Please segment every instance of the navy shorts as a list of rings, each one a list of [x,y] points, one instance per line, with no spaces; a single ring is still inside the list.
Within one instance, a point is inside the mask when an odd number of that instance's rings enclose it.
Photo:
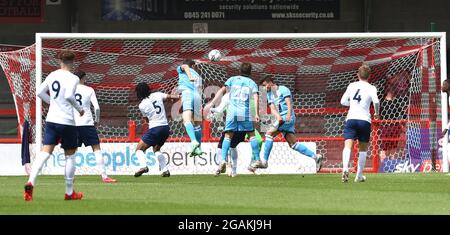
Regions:
[[[168,125],[164,126],[160,126],[154,127],[148,130],[141,138],[144,143],[150,146],[154,146],[157,145],[161,147],[165,142],[169,136],[170,134],[170,129]]]
[[[236,132],[232,132],[234,133],[232,138],[231,140],[230,147],[232,148],[236,148],[236,146],[240,143],[245,141],[245,137],[247,133],[247,132],[242,131],[238,131]],[[218,148],[222,148],[223,141],[225,136],[225,133],[223,133],[218,144]]]
[[[371,123],[366,121],[360,120],[351,119],[346,121],[344,131],[344,138],[345,140],[350,139],[355,140],[357,139],[362,142],[369,142],[371,129]]]
[[[96,128],[93,126],[77,126],[78,138],[78,147],[81,147],[83,143],[86,146],[91,146],[100,144],[100,142]]]
[[[44,139],[43,144],[46,145],[57,145],[60,141],[61,143],[61,148],[66,149],[74,149],[78,147],[77,136],[77,130],[76,126],[66,125],[49,122],[46,122],[45,126]]]

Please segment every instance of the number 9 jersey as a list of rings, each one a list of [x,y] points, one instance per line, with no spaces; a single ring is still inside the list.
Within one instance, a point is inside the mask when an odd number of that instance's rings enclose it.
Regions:
[[[379,100],[377,96],[377,91],[376,87],[364,81],[357,81],[359,82],[354,82],[348,85],[347,89],[341,99],[341,104],[346,106],[350,106],[347,116],[346,120],[362,120],[366,121],[370,123],[371,122],[370,107],[371,102],[375,103],[379,103]]]
[[[149,129],[159,126],[164,126],[168,125],[168,120],[167,122],[166,114],[163,101],[167,98],[167,94],[159,92],[155,92],[155,93],[150,94],[147,98],[143,99],[139,105],[139,108],[143,116],[147,117],[149,121]]]
[[[42,84],[38,87],[37,95],[45,101],[45,102],[50,104],[49,110],[46,118],[46,122],[50,122],[58,124],[66,125],[75,126],[74,115],[80,115],[75,111],[74,113],[74,106],[70,103],[69,99],[73,99],[76,88],[79,82],[79,78],[75,75],[68,71],[60,69],[50,73]],[[49,91],[49,95],[47,95],[47,91]]]

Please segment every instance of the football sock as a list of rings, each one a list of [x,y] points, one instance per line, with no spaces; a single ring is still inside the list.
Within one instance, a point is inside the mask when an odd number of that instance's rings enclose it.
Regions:
[[[264,144],[264,156],[263,154],[264,161],[266,161],[267,162],[269,158],[271,150],[272,150],[273,144],[273,137],[269,135],[266,135],[266,138]]]
[[[365,165],[367,154],[367,152],[359,152],[358,163],[357,175],[355,176],[358,178],[362,177],[362,175]]]
[[[145,153],[141,150],[137,150],[136,152],[136,156],[138,160],[140,168],[143,168],[147,166]],[[151,156],[154,153],[150,151]]]
[[[196,126],[194,129],[196,139],[198,143],[201,143],[202,135],[202,130],[200,126]]]
[[[222,159],[221,163],[227,161],[227,158],[228,152],[230,148],[231,140],[227,137],[225,137],[222,144],[222,149],[221,153]]]
[[[185,123],[184,124],[185,128],[188,135],[191,140],[192,143],[200,143],[197,140],[195,130],[193,125],[192,122],[187,122]]]
[[[237,159],[238,157],[236,148],[230,148],[231,162],[232,171],[235,173],[236,173],[237,163]]]
[[[259,157],[260,152],[259,145],[257,140],[254,136],[250,138],[250,143],[251,145],[253,158],[256,160],[260,160],[260,155]]]
[[[106,169],[106,165],[105,167],[103,156],[101,151],[99,150],[98,150],[94,152],[94,154],[96,159],[97,165],[103,179],[107,178]]]
[[[315,156],[314,152],[313,152],[303,144],[302,144],[298,142],[297,142],[292,146],[292,150],[293,149],[302,154],[312,158],[315,158]]]
[[[158,157],[157,158],[159,163],[159,167],[161,172],[164,172],[168,170],[166,160],[163,154],[159,151],[154,154]]]
[[[343,172],[347,172],[349,171],[348,166],[349,168],[349,163],[350,159],[351,149],[347,148],[344,148],[343,151],[342,155],[343,167]]]
[[[35,185],[36,181],[36,179],[46,161],[49,159],[50,155],[49,153],[41,151],[36,157],[34,163],[33,163],[31,172],[29,178],[28,182],[31,182],[33,186]]]
[[[222,155],[221,157],[222,150],[221,148],[217,148],[215,158],[216,163],[220,163],[221,161]]]
[[[65,175],[66,190],[66,194],[70,196],[73,192],[73,186],[74,178],[76,167],[75,158],[75,154],[71,155],[66,156]]]

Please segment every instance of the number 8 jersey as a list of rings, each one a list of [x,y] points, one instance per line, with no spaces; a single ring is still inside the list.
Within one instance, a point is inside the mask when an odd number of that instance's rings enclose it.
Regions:
[[[149,129],[159,126],[164,126],[168,125],[168,120],[167,122],[166,114],[163,101],[167,98],[167,94],[159,92],[155,92],[155,93],[150,94],[147,98],[143,99],[139,105],[139,108],[142,114],[149,119]]]
[[[100,110],[99,106],[94,89],[88,86],[87,86],[80,84],[77,87],[75,94],[75,99],[78,104],[82,107],[85,112],[86,113],[82,116],[78,115],[75,115],[75,120],[76,126],[94,126],[94,122],[92,113],[90,108],[91,104],[91,102],[94,107],[95,113],[95,122],[97,123],[99,122],[100,114]]]
[[[379,100],[377,96],[377,88],[367,82],[363,81],[357,81],[359,82],[354,82],[348,85],[347,89],[341,99],[341,104],[346,106],[350,106],[347,116],[346,120],[354,119],[358,120],[362,120],[366,121],[370,123],[371,122],[370,107],[371,102],[375,103],[379,103]]]

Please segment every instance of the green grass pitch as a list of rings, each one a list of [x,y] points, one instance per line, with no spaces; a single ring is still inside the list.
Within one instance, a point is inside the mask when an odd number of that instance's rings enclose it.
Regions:
[[[75,189],[85,193],[85,198],[80,201],[64,201],[64,176],[39,176],[34,193],[34,199],[31,203],[23,201],[23,187],[26,177],[0,177],[0,214],[156,214],[160,215],[199,214],[263,214],[267,215],[280,214],[450,214],[450,176],[442,173],[412,174],[367,174],[367,182],[361,183],[350,182],[343,184],[340,179],[340,174],[296,175],[240,175],[234,178],[224,176],[216,177],[209,175],[187,175],[181,176],[173,175],[169,178],[145,175],[139,178],[131,176],[116,176],[119,182],[115,184],[103,184],[98,176],[76,176]],[[351,174],[352,180],[355,174]]]

